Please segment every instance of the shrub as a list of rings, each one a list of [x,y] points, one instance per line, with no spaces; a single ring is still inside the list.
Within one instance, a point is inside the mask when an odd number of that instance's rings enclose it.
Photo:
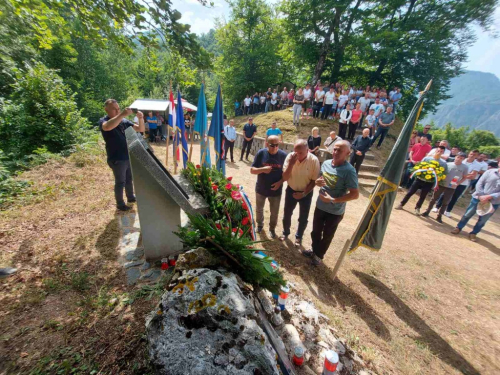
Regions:
[[[478,150],[482,153],[484,153],[490,156],[490,158],[495,158],[499,156],[500,156],[500,146],[481,146]]]
[[[45,149],[51,153],[59,153],[78,143],[85,139],[88,133],[89,125],[86,119],[82,117],[74,99],[74,95],[54,70],[49,69],[41,63],[37,63],[32,67],[28,66],[25,71],[17,71],[16,79],[14,85],[14,91],[10,99],[0,101],[0,148],[15,158],[20,158],[27,155],[31,155],[36,149]]]

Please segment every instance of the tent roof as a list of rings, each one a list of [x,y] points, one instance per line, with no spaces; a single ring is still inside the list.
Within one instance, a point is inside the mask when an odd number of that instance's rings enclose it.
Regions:
[[[168,100],[156,99],[137,99],[128,107],[135,108],[139,110],[150,111],[168,111],[170,103]],[[197,111],[197,107],[184,99],[182,99],[182,106],[184,110],[193,111]],[[177,99],[173,101],[177,104]]]

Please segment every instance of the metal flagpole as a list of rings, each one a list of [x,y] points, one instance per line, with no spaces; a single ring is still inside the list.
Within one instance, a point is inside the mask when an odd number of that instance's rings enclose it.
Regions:
[[[172,125],[173,124],[168,124],[167,126],[167,130],[166,149],[165,166],[168,170],[168,160],[169,146],[170,132],[170,128]],[[170,110],[172,110],[171,106],[171,102],[170,104],[169,106]],[[171,91],[171,82],[170,80],[170,93]],[[168,115],[167,118],[169,118]]]

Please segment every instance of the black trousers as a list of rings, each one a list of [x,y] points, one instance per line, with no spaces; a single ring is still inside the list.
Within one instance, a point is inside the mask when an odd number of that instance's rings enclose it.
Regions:
[[[253,141],[253,139],[252,139],[249,141],[248,141],[244,139],[243,142],[241,155],[240,160],[242,160],[244,156],[245,152],[245,148],[246,150],[246,159],[248,159],[248,158]]]
[[[225,139],[224,144],[224,148],[225,160],[229,159],[228,158],[228,150],[230,150],[231,156],[231,161],[234,162],[233,152],[234,150],[234,142],[232,142],[227,139]]]
[[[134,198],[134,193],[132,177],[131,169],[129,160],[125,160],[111,161],[108,160],[108,165],[112,170],[114,175],[115,181],[114,191],[116,203],[118,206],[125,205],[123,197],[123,191],[125,187],[127,199],[129,200]]]
[[[330,114],[330,113],[332,110],[332,104],[325,104],[323,110],[321,117],[321,119],[327,119]]]
[[[321,109],[323,105],[322,103],[315,103],[313,109],[313,117],[315,118],[319,118]]]
[[[322,259],[327,251],[333,239],[338,226],[343,219],[343,215],[337,215],[326,212],[316,208],[314,214],[313,225],[313,229],[311,233],[312,243],[312,249],[315,255]]]
[[[347,139],[354,140],[354,139],[356,132],[357,124],[354,123],[350,121],[349,124],[349,128],[348,135]]]
[[[343,139],[346,139],[346,135],[348,124],[340,123],[339,121],[339,129],[338,136]]]
[[[350,157],[350,164],[355,168],[357,175],[359,172],[359,170],[363,161],[365,157],[365,155],[364,154],[360,155],[357,155],[355,150],[354,149]]]
[[[155,129],[149,129],[149,138],[150,142],[154,142],[156,141],[156,137],[158,133],[158,129],[157,128]]]
[[[310,193],[301,199],[298,200],[293,197],[294,190],[287,186],[285,197],[285,203],[283,221],[283,234],[288,236],[290,234],[291,220],[293,212],[297,204],[299,204],[299,211],[298,228],[295,235],[296,239],[301,239],[306,228],[308,223],[308,218],[312,200],[313,193]]]
[[[408,192],[400,203],[403,207],[407,202],[419,189],[421,190],[420,197],[415,207],[416,208],[420,209],[428,194],[433,188],[433,183],[424,181],[417,178],[415,180],[411,186]]]

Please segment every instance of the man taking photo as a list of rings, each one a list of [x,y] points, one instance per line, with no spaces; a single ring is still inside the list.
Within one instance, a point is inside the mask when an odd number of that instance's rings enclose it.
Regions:
[[[137,111],[138,125],[136,125],[131,121],[125,118],[133,113],[133,109],[127,108],[121,111],[117,101],[113,99],[109,99],[105,101],[104,109],[108,115],[100,119],[99,126],[106,145],[107,161],[114,174],[115,182],[114,191],[117,209],[124,211],[132,209],[125,204],[123,197],[123,190],[125,189],[128,203],[136,202],[133,186],[131,169],[129,159],[127,144],[125,134],[125,130],[129,127],[133,127],[136,132],[144,132],[144,117],[142,112]]]

